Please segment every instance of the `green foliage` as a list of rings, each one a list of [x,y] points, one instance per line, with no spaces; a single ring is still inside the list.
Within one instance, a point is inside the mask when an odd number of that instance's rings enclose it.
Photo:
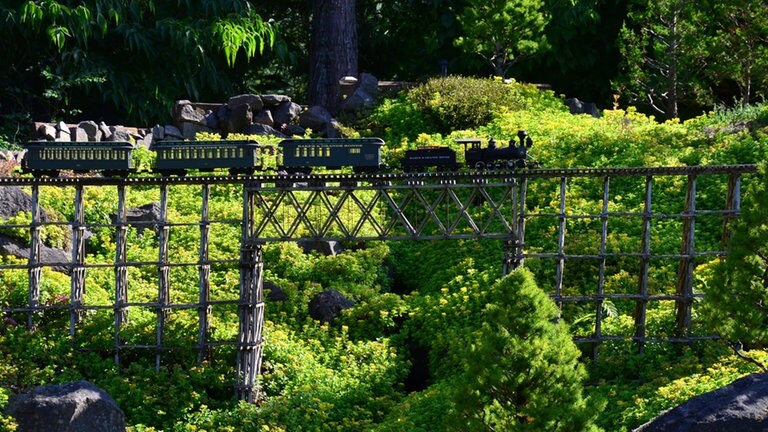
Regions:
[[[614,84],[616,91],[626,97],[631,104],[648,105],[656,112],[662,114],[667,118],[675,118],[679,116],[678,105],[683,99],[694,100],[697,93],[703,94],[699,71],[706,65],[707,51],[701,49],[701,40],[706,33],[700,19],[696,2],[672,0],[644,2],[635,6],[628,14],[628,19],[621,30],[620,45],[622,56],[622,71]]]
[[[213,94],[224,95],[231,92],[236,82],[227,72],[239,62],[248,62],[273,44],[275,35],[272,23],[262,20],[249,1],[184,1],[177,3],[119,1],[105,2],[93,0],[74,5],[70,2],[14,0],[0,7],[3,24],[0,34],[7,42],[0,49],[0,54],[15,61],[0,70],[0,77],[10,84],[1,90],[4,103],[0,111],[5,121],[13,121],[13,112],[26,113],[27,117],[47,121],[68,119],[79,112],[87,115],[121,113],[121,122],[132,124],[152,124],[167,116],[167,110],[179,95],[198,100]]]
[[[512,110],[521,109],[526,96],[534,91],[532,87],[521,85],[507,85],[500,80],[457,77],[434,78],[408,92],[409,99],[419,114],[427,116],[429,122],[437,127],[437,132],[448,133],[454,130],[468,129],[486,124],[492,120],[494,112],[498,111],[501,107],[506,107]]]
[[[768,269],[766,245],[768,245],[768,229],[765,224],[768,210],[768,178],[766,171],[767,165],[762,163],[759,181],[752,184],[745,195],[741,218],[731,222],[730,231],[732,235],[729,242],[730,253],[724,261],[715,264],[713,271],[714,277],[707,288],[705,302],[708,321],[716,332],[729,341],[741,343],[749,347],[765,347],[768,343],[768,316],[763,306],[768,298],[768,281],[765,274]]]
[[[439,295],[426,295],[418,299],[416,311],[406,326],[417,342],[429,348],[433,375],[436,380],[447,380],[452,384],[446,393],[454,408],[446,414],[446,424],[453,430],[590,430],[597,407],[584,396],[582,387],[588,375],[578,360],[580,354],[564,325],[554,323],[559,311],[547,295],[537,287],[528,271],[519,270],[496,282],[488,281],[487,277],[458,277]]]
[[[456,17],[462,28],[462,35],[455,41],[456,45],[462,47],[465,51],[478,54],[484,58],[492,68],[495,76],[503,78],[512,64],[525,57],[533,55],[547,47],[545,28],[549,20],[544,0],[489,1],[468,0],[461,14]]]

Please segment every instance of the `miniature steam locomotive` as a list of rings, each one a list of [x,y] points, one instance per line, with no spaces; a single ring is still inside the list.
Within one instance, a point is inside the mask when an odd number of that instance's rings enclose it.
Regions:
[[[382,160],[382,149],[386,143],[379,138],[299,139],[286,139],[280,142],[278,163],[268,167],[261,155],[269,147],[252,140],[228,141],[159,141],[149,147],[157,155],[153,171],[163,176],[183,175],[192,170],[206,171],[227,170],[232,175],[244,174],[251,175],[256,171],[271,170],[293,174],[308,174],[318,168],[333,169],[350,168],[357,173],[385,172],[395,170],[406,172],[455,171],[463,167],[476,170],[505,170],[525,168],[528,164],[528,151],[533,141],[524,131],[519,131],[517,146],[512,139],[507,147],[498,147],[492,138],[487,147],[482,147],[480,138],[455,140],[464,145],[464,164],[460,163],[454,150],[447,147],[425,147],[407,150],[397,167],[388,167]],[[36,141],[25,144],[26,151],[21,170],[37,177],[45,176],[56,177],[62,171],[70,170],[79,173],[100,172],[106,176],[126,177],[134,171],[132,157],[133,145],[125,142],[61,142]]]

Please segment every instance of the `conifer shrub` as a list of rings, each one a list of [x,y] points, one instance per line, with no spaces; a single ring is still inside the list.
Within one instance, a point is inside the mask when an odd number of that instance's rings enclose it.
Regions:
[[[478,431],[482,430],[579,431],[595,430],[594,421],[600,405],[584,395],[583,384],[587,378],[587,372],[579,361],[580,352],[572,340],[568,328],[558,321],[559,310],[545,292],[538,288],[530,271],[520,269],[500,280],[490,283],[480,274],[459,276],[440,293],[419,298],[412,318],[406,325],[410,335],[420,344],[429,348],[431,374],[436,383],[449,381],[451,385],[440,387],[452,406],[443,418],[445,430]]]

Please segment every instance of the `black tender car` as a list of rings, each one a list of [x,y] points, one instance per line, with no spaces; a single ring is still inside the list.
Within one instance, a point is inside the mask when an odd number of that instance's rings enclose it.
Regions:
[[[448,147],[437,147],[430,146],[405,151],[404,157],[401,161],[401,166],[404,172],[420,172],[427,171],[430,167],[438,171],[456,171],[460,166],[456,160],[456,152]]]
[[[309,174],[315,168],[339,169],[343,167],[352,167],[355,172],[375,172],[384,167],[381,156],[381,149],[384,145],[384,141],[379,138],[325,138],[321,139],[287,139],[280,142],[279,146],[282,151],[282,163],[277,169],[291,173],[298,173]]]

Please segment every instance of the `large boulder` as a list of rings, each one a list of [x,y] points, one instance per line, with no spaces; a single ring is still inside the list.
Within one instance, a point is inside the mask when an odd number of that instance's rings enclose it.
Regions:
[[[649,422],[637,428],[634,432],[715,432],[728,431],[751,432],[763,432],[768,430],[768,374],[764,373],[750,375],[735,381],[731,384],[717,390],[694,397],[687,402],[666,412]]]
[[[160,229],[156,225],[161,219],[160,203],[152,202],[136,208],[126,209],[126,222],[127,224],[136,228],[138,234],[142,234],[145,228],[149,228],[156,232]],[[117,218],[115,214],[111,214],[112,223],[117,223]]]
[[[50,385],[38,387],[28,393],[12,396],[6,409],[6,413],[15,418],[18,425],[17,432],[117,432],[126,431],[125,416],[112,397],[101,389],[86,381],[81,381],[60,385]]]
[[[31,212],[32,206],[32,197],[17,186],[5,186],[0,188],[0,218],[7,219],[14,216],[23,211]],[[41,222],[49,222],[49,217],[45,211],[41,209],[40,218]]]
[[[41,244],[38,258],[38,262],[51,267],[53,270],[69,274],[71,273],[71,255],[67,252],[63,250],[54,248]],[[23,259],[28,259],[30,254],[30,247],[26,245],[21,241],[4,235],[0,235],[0,256],[12,256]]]
[[[311,317],[321,322],[332,322],[340,314],[342,310],[350,308],[356,303],[346,298],[339,292],[335,290],[327,290],[318,294],[311,299],[308,309]]]

